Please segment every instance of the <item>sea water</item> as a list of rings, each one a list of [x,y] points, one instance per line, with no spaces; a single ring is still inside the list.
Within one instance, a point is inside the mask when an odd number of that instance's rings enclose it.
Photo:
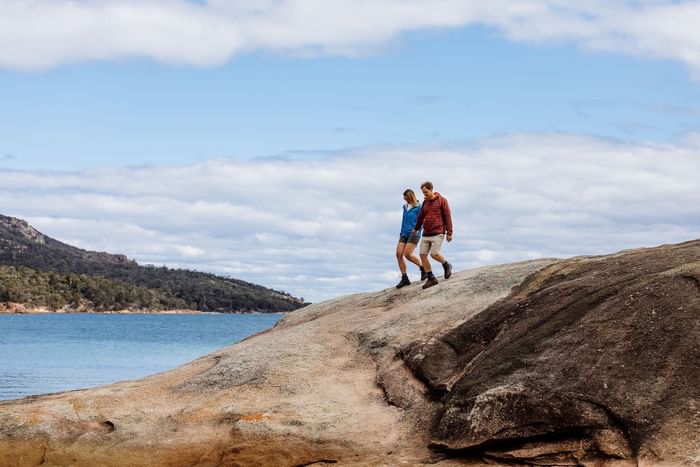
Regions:
[[[171,369],[224,346],[237,342],[253,334],[271,327],[281,318],[281,314],[207,314],[40,314],[0,315],[0,400],[14,399],[32,395],[84,388],[130,379],[135,379]]]

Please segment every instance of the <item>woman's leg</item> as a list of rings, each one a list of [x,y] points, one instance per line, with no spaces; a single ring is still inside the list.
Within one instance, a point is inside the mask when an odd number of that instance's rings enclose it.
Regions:
[[[399,267],[400,270],[402,274],[406,274],[406,265],[404,259],[404,251],[407,245],[406,243],[400,242],[397,245],[396,252],[396,256]]]
[[[423,267],[422,266],[421,262],[418,257],[414,256],[413,253],[416,248],[416,245],[412,243],[407,243],[404,250],[404,257],[414,264],[419,267]]]

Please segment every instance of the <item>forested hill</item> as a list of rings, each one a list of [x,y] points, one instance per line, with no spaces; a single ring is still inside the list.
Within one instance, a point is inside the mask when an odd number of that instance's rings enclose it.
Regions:
[[[0,215],[0,302],[12,302],[59,309],[91,309],[100,310],[133,309],[156,310],[178,308],[222,312],[247,312],[251,311],[274,312],[290,311],[302,307],[304,301],[286,293],[239,280],[206,273],[149,266],[142,266],[122,255],[83,250],[61,242],[44,235],[20,219]]]

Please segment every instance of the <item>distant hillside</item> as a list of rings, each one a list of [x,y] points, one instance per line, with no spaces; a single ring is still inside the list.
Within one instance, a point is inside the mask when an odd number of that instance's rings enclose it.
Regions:
[[[83,250],[61,242],[44,235],[20,219],[0,215],[0,265],[7,266],[0,269],[0,302],[15,302],[55,308],[67,307],[76,309],[90,307],[99,310],[130,308],[156,310],[168,308],[185,308],[203,311],[229,312],[246,311],[280,312],[293,310],[304,306],[303,301],[288,294],[243,281],[200,272],[139,265],[123,255]]]

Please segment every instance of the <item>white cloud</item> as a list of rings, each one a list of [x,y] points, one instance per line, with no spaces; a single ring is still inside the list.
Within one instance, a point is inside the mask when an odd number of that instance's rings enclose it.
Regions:
[[[700,72],[700,2],[664,0],[491,0],[487,2],[472,0],[245,0],[234,1],[212,0],[204,4],[181,0],[1,0],[0,5],[0,66],[15,69],[39,69],[88,60],[116,59],[126,57],[147,57],[163,63],[210,66],[224,63],[237,54],[256,51],[301,55],[358,55],[372,52],[409,31],[483,25],[497,29],[512,40],[534,43],[551,42],[573,42],[586,49],[630,54],[641,57],[678,60],[686,64],[697,76]]]
[[[174,245],[174,250],[184,258],[192,258],[203,257],[206,255],[206,251],[200,248],[195,247],[190,245]]]
[[[691,137],[675,145],[631,144],[575,135],[508,135],[463,147],[415,146],[364,149],[314,160],[259,159],[254,161],[216,160],[189,166],[145,167],[64,172],[0,170],[0,213],[25,218],[49,236],[85,248],[126,254],[140,262],[216,272],[267,285],[316,301],[336,295],[388,287],[398,278],[394,255],[401,215],[402,191],[411,186],[417,193],[421,181],[429,178],[450,201],[455,219],[455,239],[444,251],[457,269],[538,257],[606,253],[629,247],[681,241],[700,237],[700,191],[696,190],[700,172],[700,140]]]

